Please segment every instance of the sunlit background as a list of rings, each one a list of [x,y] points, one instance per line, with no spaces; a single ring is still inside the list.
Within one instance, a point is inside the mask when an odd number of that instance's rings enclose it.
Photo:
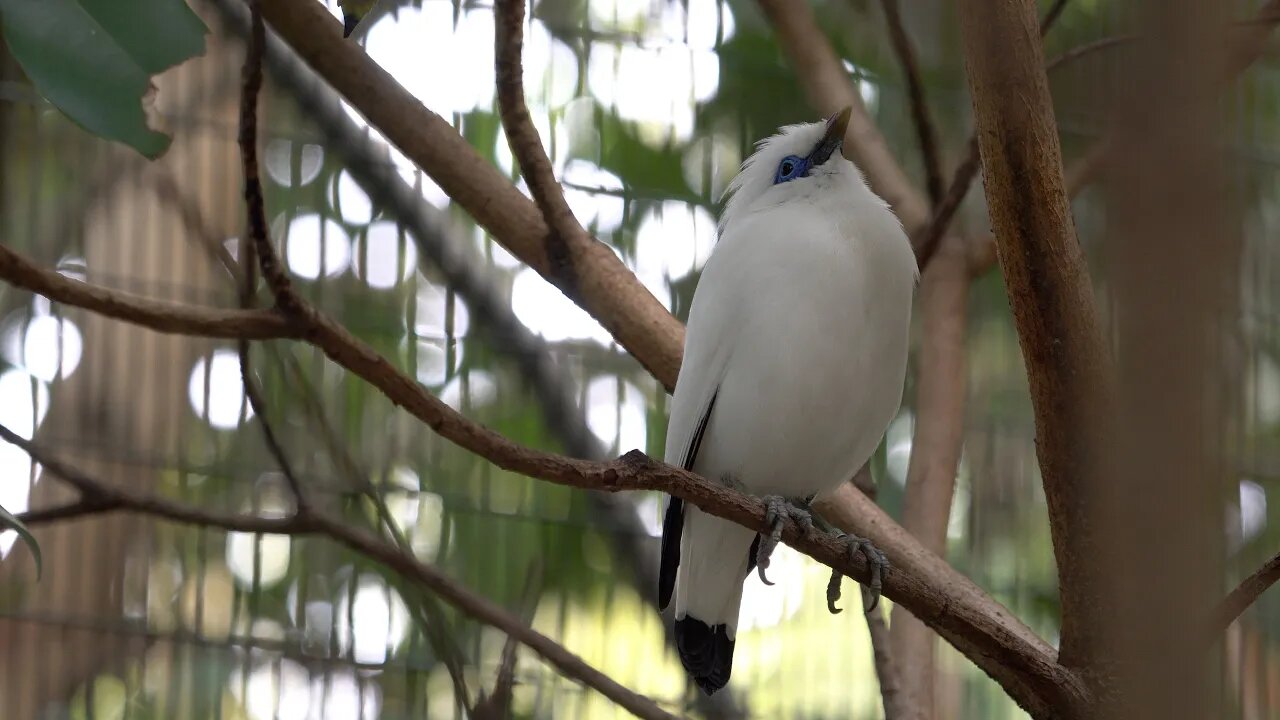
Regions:
[[[134,518],[70,523],[65,533],[41,530],[46,577],[36,585],[11,532],[1,535],[0,706],[25,698],[41,717],[329,720],[460,717],[449,676],[424,633],[429,616],[385,571],[323,540],[202,530]],[[268,88],[263,156],[273,233],[298,288],[452,406],[527,445],[575,448],[546,398],[560,392],[603,451],[662,450],[668,397],[595,321],[495,243],[399,152],[368,132],[394,169],[500,302],[495,312],[438,263],[352,160],[351,152],[300,98],[299,86],[280,75]],[[618,253],[664,306],[683,317],[714,240],[719,197],[753,143],[781,124],[816,119],[756,7],[745,0],[542,0],[525,28],[525,84],[532,115],[577,218]],[[255,351],[255,367],[286,450],[323,501],[372,528],[376,509],[357,497],[360,482],[373,481],[416,554],[517,612],[532,571],[539,589],[531,623],[618,680],[675,710],[703,717],[648,599],[630,581],[627,537],[656,548],[662,503],[653,493],[622,498],[631,522],[620,524],[585,495],[512,476],[446,444],[305,346],[272,342]],[[281,517],[292,503],[245,398],[234,344],[155,336],[107,323],[5,286],[0,287],[0,424],[111,480],[218,509]],[[175,150],[169,180],[205,217],[197,221],[125,152],[91,139],[33,96],[8,59],[0,83],[0,239],[69,275],[164,298],[231,306],[235,283],[210,257],[238,253],[240,216],[233,140],[240,43],[212,2],[200,6],[223,40],[168,87],[176,138],[200,134],[217,152]],[[949,531],[949,560],[1048,638],[1056,637],[1056,590],[1020,358],[997,276],[974,285],[969,346],[969,424]],[[1280,481],[1280,336],[1277,332],[1277,244],[1261,242],[1280,227],[1276,169],[1280,72],[1268,59],[1234,93],[1250,239],[1240,281],[1248,313],[1238,321],[1233,439],[1240,491],[1231,519],[1233,561],[1248,566],[1280,545],[1268,492]],[[775,588],[748,578],[730,693],[757,718],[882,717],[865,622],[859,613],[827,614],[824,568],[783,547],[770,570]],[[378,62],[527,193],[497,122],[493,73],[493,12],[486,3],[422,0],[376,14],[355,36]],[[905,166],[919,175],[902,83],[873,2],[815,2],[849,75]],[[950,2],[903,4],[921,48],[931,100],[947,147],[960,147],[970,127]],[[1243,625],[1227,680],[1248,690],[1241,717],[1272,717],[1280,703],[1276,598],[1264,598]],[[512,711],[516,717],[603,718],[626,714],[521,651]],[[1023,716],[986,677],[948,649],[942,651],[938,706],[957,719]],[[1100,55],[1052,77],[1069,158],[1096,136],[1101,116],[1095,82],[1107,59]],[[450,613],[439,620],[463,652],[472,690],[491,686],[505,636]],[[898,511],[914,428],[909,398],[872,464],[882,505]],[[15,513],[57,498],[25,453],[0,444],[0,505]],[[1109,2],[1077,2],[1049,38],[1050,54],[1112,32]],[[528,372],[509,325],[511,319],[546,342],[558,386]],[[1086,192],[1075,208],[1086,245],[1100,233],[1099,200]],[[966,228],[986,229],[979,192],[960,214]],[[364,130],[365,119],[344,104],[335,120]]]

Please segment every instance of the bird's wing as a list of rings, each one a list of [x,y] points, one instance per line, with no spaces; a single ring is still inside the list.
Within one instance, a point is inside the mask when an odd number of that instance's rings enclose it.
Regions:
[[[725,274],[724,262],[716,262],[714,254],[704,270],[690,313],[685,354],[673,397],[664,458],[667,463],[693,471],[702,439],[713,414],[719,384],[725,373],[737,328],[738,304],[724,294],[735,292],[736,286],[731,277],[718,277]],[[682,499],[671,497],[664,518],[659,584],[659,608],[665,610],[671,598],[679,563],[682,531],[684,523],[684,504]]]

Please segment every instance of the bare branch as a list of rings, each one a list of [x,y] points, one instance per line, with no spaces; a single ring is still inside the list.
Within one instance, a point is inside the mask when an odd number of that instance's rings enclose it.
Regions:
[[[612,462],[592,462],[572,459],[523,447],[459,414],[329,318],[308,308],[310,326],[304,332],[289,326],[288,331],[325,352],[328,357],[371,384],[447,440],[510,471],[557,484],[613,492],[632,490],[659,490],[689,501],[706,511],[758,531],[767,529],[763,502],[681,470],[655,462],[635,450]],[[884,579],[884,594],[922,619],[1001,683],[1024,706],[1037,707],[1078,690],[1078,682],[1053,659],[1052,649],[1022,627],[1003,607],[979,591],[957,594],[954,587],[964,579],[939,560],[936,565],[923,565],[918,558],[930,555],[904,533],[885,541],[886,536],[902,529],[886,517],[874,532],[862,532],[888,551],[896,569]],[[835,537],[803,537],[793,522],[784,531],[783,540],[803,553],[863,583],[869,580],[868,566],[860,554],[851,558]],[[113,317],[136,319],[147,327],[156,321],[144,310],[108,290],[73,281],[69,292],[63,292],[58,301],[74,306],[94,305],[114,311]],[[843,527],[853,525],[849,517],[828,501],[820,511]],[[918,559],[906,564],[895,555],[895,548]],[[912,566],[931,568],[923,574],[906,569]],[[855,515],[866,518],[867,510],[859,508]],[[173,308],[162,303],[164,313],[171,313]]]
[[[923,272],[932,258],[942,238],[946,233],[954,216],[967,194],[981,167],[978,139],[975,131],[967,143],[965,157],[957,167],[943,200],[935,205],[934,212],[928,223],[914,233],[912,239],[917,254],[918,264]],[[1068,0],[1058,0],[1043,17],[1040,24],[1040,36],[1044,37],[1062,14]],[[1047,68],[1052,70],[1053,62]],[[991,256],[994,263],[994,252]]]
[[[915,188],[892,154],[884,137],[876,127],[860,95],[854,87],[841,61],[819,26],[810,3],[791,0],[758,0],[759,5],[775,31],[778,42],[790,60],[797,80],[803,87],[811,105],[826,115],[848,106],[853,108],[846,135],[844,152],[865,174],[873,190],[888,202],[910,233],[926,223],[930,214],[927,200]]]
[[[889,629],[885,622],[883,608],[878,604],[871,608],[872,599],[871,590],[862,585],[863,607],[871,609],[865,611],[873,653],[873,659],[880,687],[885,720],[905,720],[916,717],[899,683],[898,667],[892,658]]]
[[[967,378],[967,354],[966,341],[970,278],[963,240],[951,234],[944,239],[937,260],[926,268],[918,291],[917,308],[922,324],[915,402],[916,424],[907,474],[901,517],[902,525],[929,551],[945,558],[947,533],[958,466],[963,445]],[[902,690],[919,710],[919,718],[935,718],[935,634],[903,608],[895,607],[892,618],[893,657],[899,670]]]
[[[115,504],[114,509],[146,514],[184,524],[242,532],[273,534],[326,536],[416,582],[470,617],[500,630],[532,649],[563,674],[593,688],[639,717],[654,720],[675,720],[675,716],[663,710],[652,700],[621,685],[551,639],[533,630],[523,621],[402,549],[343,520],[319,513],[278,518],[269,518],[209,511],[103,483],[50,455],[0,424],[0,438],[23,449],[33,460],[74,487],[87,497],[100,498],[100,502]]]
[[[1091,653],[1079,645],[1091,636],[1087,628],[1100,626],[1105,593],[1096,565],[1100,553],[1096,499],[1086,492],[1086,480],[1105,471],[1106,422],[1111,404],[1110,355],[1099,328],[1087,267],[1075,234],[1062,173],[1061,150],[1032,3],[1001,3],[994,6],[974,0],[963,0],[958,7],[985,175],[985,187],[1007,290],[1025,361],[1035,416],[1037,450],[1048,509],[1062,604],[1062,658],[1069,664]]]
[[[1268,589],[1280,579],[1280,553],[1278,553],[1242,582],[1222,600],[1215,612],[1211,628],[1212,638],[1216,639],[1237,619]]]
[[[363,51],[359,45],[342,41],[340,24],[322,5],[309,0],[262,0],[264,18],[300,55],[406,156],[430,175],[450,197],[513,254],[553,283],[557,282],[554,265],[547,254],[546,239],[550,230],[537,206],[524,197],[494,166],[480,156],[447,121],[429,110]],[[579,283],[576,301],[605,327],[666,389],[673,389],[683,349],[683,326],[662,306],[608,247],[594,242],[572,250]]]
[[[1138,39],[1138,35],[1126,34],[1107,37],[1077,46],[1061,53],[1046,63],[1046,72],[1051,73],[1088,55],[1108,49],[1131,43]]]
[[[495,70],[498,104],[503,127],[513,154],[517,160],[535,201],[550,227],[546,240],[546,254],[550,261],[555,284],[568,297],[577,298],[579,284],[574,267],[575,250],[594,241],[574,216],[554,176],[553,170],[529,113],[524,96],[522,58],[524,0],[497,0],[495,7]]]
[[[254,262],[260,260],[263,271],[277,297],[277,304],[284,310],[291,305],[280,300],[292,297],[289,283],[266,235],[267,229],[257,158],[257,101],[262,82],[262,61],[265,32],[258,3],[253,2],[251,13],[251,29],[243,72],[239,137],[245,185],[244,191],[248,216],[248,237],[241,242],[242,254],[240,300],[243,310],[254,308],[257,281]],[[272,425],[260,388],[251,369],[251,353],[249,340],[242,338],[238,340],[238,358],[244,392],[256,416],[267,446],[293,494],[298,515],[305,516],[311,512],[310,500],[289,461]]]
[[[1054,4],[1046,13],[1042,19],[1040,25],[1040,33],[1042,37],[1051,29],[1061,16],[1069,0],[1056,0]]]
[[[927,268],[951,222],[957,212],[981,166],[976,133],[968,141],[965,158],[955,169],[952,180],[942,201],[936,205],[934,213],[929,222],[912,239],[912,243],[916,250],[918,264],[922,272]]]
[[[83,282],[37,266],[22,255],[0,244],[0,278],[15,286],[38,294],[54,301],[86,309],[104,316],[125,321],[164,333],[230,339],[279,339],[300,337],[300,333],[281,313],[265,310],[223,310],[159,301]]]
[[[936,207],[943,197],[942,170],[936,130],[931,120],[916,54],[905,29],[897,0],[880,0],[886,20],[892,45],[904,72],[912,118],[916,131],[925,172],[926,191],[932,204]]]

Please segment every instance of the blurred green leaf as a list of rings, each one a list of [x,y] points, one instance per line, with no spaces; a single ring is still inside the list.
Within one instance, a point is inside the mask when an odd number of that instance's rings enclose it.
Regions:
[[[150,77],[204,52],[205,25],[182,0],[0,0],[0,24],[10,51],[42,95],[73,120],[94,134],[129,145],[153,160],[168,148],[170,137],[149,127],[142,107],[152,87]]]
[[[15,516],[3,507],[0,507],[0,528],[16,531],[29,548],[35,561],[38,578],[42,572],[42,560],[39,546],[35,538],[24,524]]]

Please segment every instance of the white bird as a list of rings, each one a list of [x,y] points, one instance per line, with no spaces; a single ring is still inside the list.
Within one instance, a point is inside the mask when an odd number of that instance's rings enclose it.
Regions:
[[[848,107],[824,122],[788,126],[761,142],[729,186],[716,247],[703,272],[690,308],[684,359],[674,392],[665,451],[665,461],[766,498],[773,526],[780,529],[784,513],[804,522],[808,515],[782,499],[801,505],[849,480],[871,456],[900,407],[905,377],[912,300],[919,274],[916,258],[898,219],[840,151],[850,113]],[[665,514],[659,587],[660,608],[666,609],[674,593],[675,635],[683,665],[702,691],[711,694],[729,681],[744,579],[757,563],[763,575],[773,543],[750,530],[671,497]],[[847,535],[851,550],[860,549],[874,566],[884,566],[885,558],[866,541]]]

